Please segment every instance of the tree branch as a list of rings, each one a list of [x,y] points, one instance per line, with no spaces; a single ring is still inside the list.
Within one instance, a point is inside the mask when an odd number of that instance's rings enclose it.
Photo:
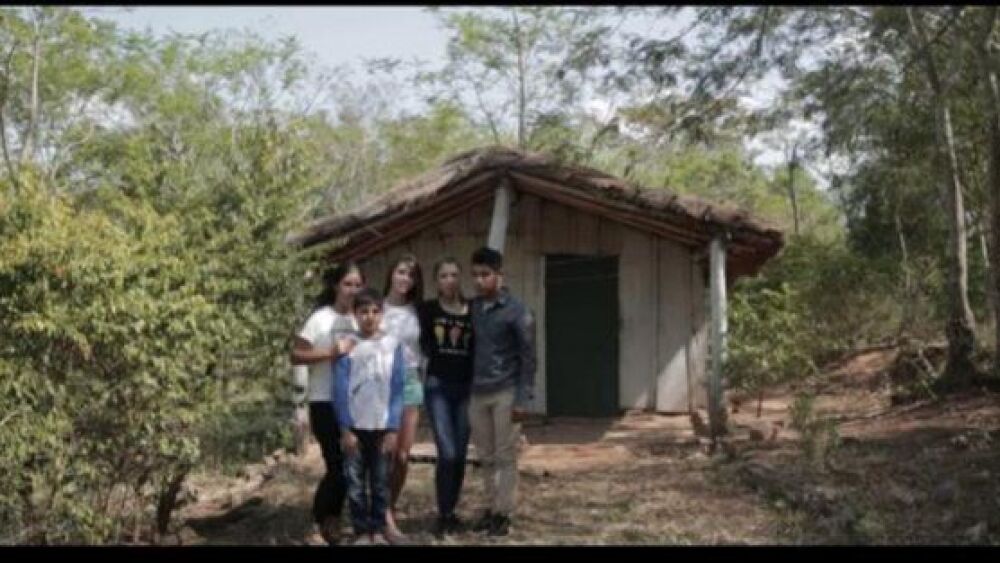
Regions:
[[[905,74],[912,64],[914,64],[918,58],[925,54],[929,57],[931,56],[929,49],[942,39],[947,31],[958,21],[963,11],[963,7],[957,7],[951,18],[936,32],[933,38],[927,41],[920,29],[920,38],[923,42],[923,46],[911,44],[914,48],[913,54],[903,67],[901,74]],[[911,28],[915,19],[912,13],[912,8],[907,8],[907,13],[911,21]]]

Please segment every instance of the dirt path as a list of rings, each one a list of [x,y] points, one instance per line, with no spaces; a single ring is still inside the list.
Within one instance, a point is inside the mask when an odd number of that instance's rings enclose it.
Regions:
[[[636,413],[617,420],[567,421],[524,429],[529,444],[521,454],[519,510],[510,537],[492,541],[470,533],[438,542],[428,533],[433,519],[433,467],[424,463],[413,465],[400,504],[400,528],[420,544],[618,544],[999,543],[1000,535],[1000,400],[989,393],[932,404],[891,407],[882,381],[892,353],[876,352],[848,361],[819,381],[816,408],[823,416],[834,417],[839,440],[819,464],[809,461],[798,434],[789,428],[789,410],[795,389],[769,393],[759,420],[752,404],[730,416],[734,431],[724,451],[709,457],[703,440],[696,439],[688,417]],[[181,511],[179,540],[186,544],[321,544],[310,519],[311,494],[323,468],[317,447],[313,446],[303,457],[287,456],[248,468],[243,478],[196,475],[190,483],[199,500]],[[459,512],[467,518],[477,515],[483,491],[477,472],[470,467]],[[426,427],[421,429],[417,451],[433,451]]]
[[[417,543],[622,544],[772,543],[777,540],[773,511],[759,503],[747,488],[713,479],[712,461],[690,431],[689,418],[639,414],[613,421],[569,421],[524,430],[530,445],[523,452],[520,465],[520,508],[511,536],[492,543],[472,533],[438,542],[428,533],[433,519],[433,469],[430,464],[414,464],[400,503],[400,528]],[[288,457],[273,465],[251,468],[249,478],[226,479],[197,476],[191,482],[199,497],[197,504],[184,509],[180,515],[188,522],[181,534],[184,544],[318,544],[309,517],[312,490],[321,473],[322,461],[314,444],[303,458]],[[478,472],[470,467],[459,513],[466,517],[476,516],[483,494]],[[433,448],[425,440],[420,449]]]

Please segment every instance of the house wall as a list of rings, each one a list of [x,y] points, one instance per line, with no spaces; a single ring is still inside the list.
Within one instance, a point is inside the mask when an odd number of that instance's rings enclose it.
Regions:
[[[703,406],[707,334],[703,280],[700,268],[687,248],[672,241],[656,237],[618,223],[521,192],[515,192],[505,248],[505,284],[537,314],[538,366],[534,411],[546,411],[545,335],[544,255],[557,253],[619,255],[619,301],[620,323],[619,362],[619,405],[626,409],[655,409],[662,412],[686,412],[693,406]],[[470,254],[486,242],[492,211],[491,200],[362,261],[368,283],[382,291],[389,262],[404,252],[414,252],[424,270],[425,298],[434,296],[432,265],[441,257],[452,254],[464,267],[462,286],[466,295],[474,295],[468,268]]]

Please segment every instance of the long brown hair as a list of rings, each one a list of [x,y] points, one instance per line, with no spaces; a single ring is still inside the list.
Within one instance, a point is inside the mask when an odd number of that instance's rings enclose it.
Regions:
[[[462,269],[460,262],[452,256],[447,256],[442,258],[435,263],[433,267],[433,277],[436,286],[438,276],[442,267],[446,265],[455,265],[461,275]],[[457,291],[457,296],[460,303],[466,303],[468,300],[463,293],[461,284],[460,282]],[[437,291],[437,297],[440,298],[440,291]]]
[[[407,253],[400,256],[393,264],[391,268],[387,271],[384,290],[384,294],[387,298],[391,291],[393,274],[396,268],[402,264],[407,264],[410,268],[410,276],[413,283],[410,289],[405,296],[407,303],[419,303],[423,298],[423,277],[420,265],[415,255]]]

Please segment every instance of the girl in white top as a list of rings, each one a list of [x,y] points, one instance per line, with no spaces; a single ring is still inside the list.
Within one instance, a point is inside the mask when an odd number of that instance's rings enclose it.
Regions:
[[[420,343],[420,324],[415,305],[423,299],[423,280],[421,268],[415,256],[406,253],[395,261],[387,276],[384,293],[382,330],[402,342],[407,368],[403,402],[404,407],[390,478],[390,504],[386,519],[386,536],[393,535],[397,539],[402,537],[394,519],[395,504],[406,481],[409,454],[414,442],[419,418],[419,409],[423,402],[422,372],[425,362]]]
[[[327,471],[317,487],[313,504],[313,516],[325,541],[332,544],[337,542],[340,528],[339,520],[345,500],[346,484],[343,473],[339,431],[334,415],[332,399],[332,367],[339,357],[349,353],[355,344],[358,326],[353,313],[354,296],[363,286],[364,280],[360,270],[354,262],[348,262],[324,273],[324,289],[315,308],[296,337],[291,354],[292,364],[297,365],[308,365],[309,421],[311,429],[321,448]]]

